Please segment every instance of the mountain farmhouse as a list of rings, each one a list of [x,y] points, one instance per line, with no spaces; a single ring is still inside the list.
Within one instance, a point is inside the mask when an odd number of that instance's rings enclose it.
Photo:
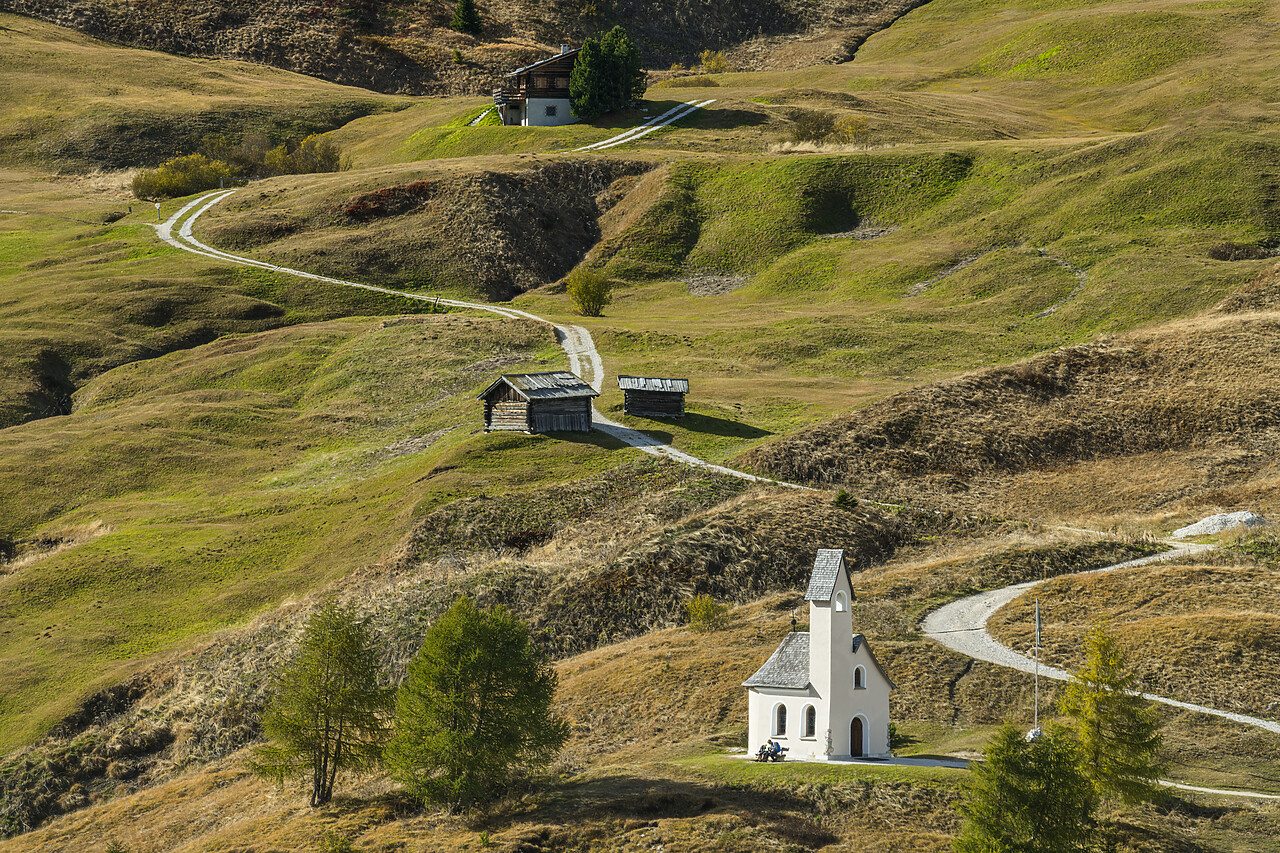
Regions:
[[[541,373],[502,375],[477,397],[484,403],[485,431],[505,430],[541,433],[552,431],[591,431],[592,401],[599,393],[570,371],[554,371]]]
[[[819,549],[806,595],[810,610],[810,632],[790,632],[763,666],[742,685],[748,688],[749,715],[748,754],[772,738],[788,749],[788,756],[819,760],[889,757],[889,694],[894,687],[861,634],[853,634],[851,606],[854,597],[841,549]]]
[[[543,126],[554,126],[574,123],[578,120],[572,115],[569,88],[569,80],[579,49],[570,49],[568,45],[561,45],[559,54],[505,74],[503,85],[495,89],[493,95],[502,125]]]

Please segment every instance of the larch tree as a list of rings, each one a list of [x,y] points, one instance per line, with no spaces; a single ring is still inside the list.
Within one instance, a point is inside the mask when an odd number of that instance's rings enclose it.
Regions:
[[[391,691],[379,685],[379,659],[366,623],[356,618],[353,611],[327,599],[311,617],[304,630],[295,659],[281,671],[262,719],[262,728],[270,742],[255,749],[250,766],[256,773],[283,784],[287,778],[308,777],[311,783],[310,806],[320,806],[330,801],[339,771],[368,769],[377,763],[389,733],[387,716],[391,706]]]
[[[1133,691],[1134,678],[1122,651],[1105,627],[1096,624],[1086,637],[1086,662],[1068,684],[1059,703],[1059,711],[1072,719],[1082,752],[1082,767],[1100,795],[1132,804],[1154,797],[1161,768],[1159,752],[1162,743],[1158,717],[1153,707]]]
[[[1091,849],[1096,794],[1090,782],[1082,773],[1079,762],[1079,748],[1068,731],[1054,725],[1030,741],[1009,722],[999,729],[980,762],[972,765],[970,786],[959,808],[966,820],[953,845],[957,853],[1069,853]]]
[[[519,770],[549,760],[561,749],[568,736],[568,725],[550,712],[558,678],[543,656],[531,643],[527,626],[499,606],[487,611],[478,609],[470,599],[461,598],[430,627],[397,695],[395,734],[385,754],[393,776],[421,801],[458,808],[492,795]]]

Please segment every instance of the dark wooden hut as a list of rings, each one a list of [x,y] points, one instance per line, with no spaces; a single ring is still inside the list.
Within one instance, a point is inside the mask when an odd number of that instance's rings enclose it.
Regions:
[[[510,430],[537,433],[553,431],[590,431],[592,420],[592,400],[599,394],[589,385],[568,370],[542,373],[502,375],[478,397],[484,404],[485,431]]]
[[[557,126],[575,122],[569,88],[569,80],[580,49],[570,49],[568,45],[561,45],[559,54],[504,74],[503,84],[492,92],[502,125]]]
[[[670,378],[642,377],[619,375],[618,386],[624,393],[624,410],[626,414],[647,417],[660,417],[681,418],[685,413],[685,396],[689,390],[688,379]]]

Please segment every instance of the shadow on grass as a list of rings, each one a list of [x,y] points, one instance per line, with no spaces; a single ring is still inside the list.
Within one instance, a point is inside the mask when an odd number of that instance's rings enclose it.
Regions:
[[[676,123],[682,127],[712,130],[727,130],[759,126],[769,123],[770,118],[767,114],[753,110],[737,108],[718,108],[713,104],[682,119]]]
[[[534,832],[542,833],[541,843],[572,845],[574,832],[589,831],[590,823],[615,825],[618,820],[635,827],[654,826],[659,819],[688,818],[711,814],[738,815],[754,824],[758,822],[785,843],[815,848],[836,842],[838,838],[813,821],[797,816],[813,812],[813,803],[787,789],[747,789],[680,780],[646,778],[627,775],[612,775],[598,778],[568,780],[552,786],[536,797],[534,806],[510,811],[502,808],[472,817],[470,828],[479,831],[500,831],[514,823],[539,823],[545,825]]]
[[[617,450],[626,448],[628,445],[616,438],[599,430],[594,429],[589,432],[567,431],[549,431],[543,434],[548,438],[575,444],[593,445],[608,450]]]
[[[690,412],[686,412],[686,416],[678,421],[679,425],[688,431],[716,436],[755,439],[775,434],[773,433],[738,421]]]

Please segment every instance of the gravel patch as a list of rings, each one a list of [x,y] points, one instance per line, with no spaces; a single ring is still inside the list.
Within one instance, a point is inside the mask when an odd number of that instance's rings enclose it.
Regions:
[[[1249,511],[1216,514],[1205,518],[1198,522],[1174,531],[1171,537],[1176,539],[1216,534],[1228,530],[1240,527],[1255,527],[1269,525],[1268,521]]]

